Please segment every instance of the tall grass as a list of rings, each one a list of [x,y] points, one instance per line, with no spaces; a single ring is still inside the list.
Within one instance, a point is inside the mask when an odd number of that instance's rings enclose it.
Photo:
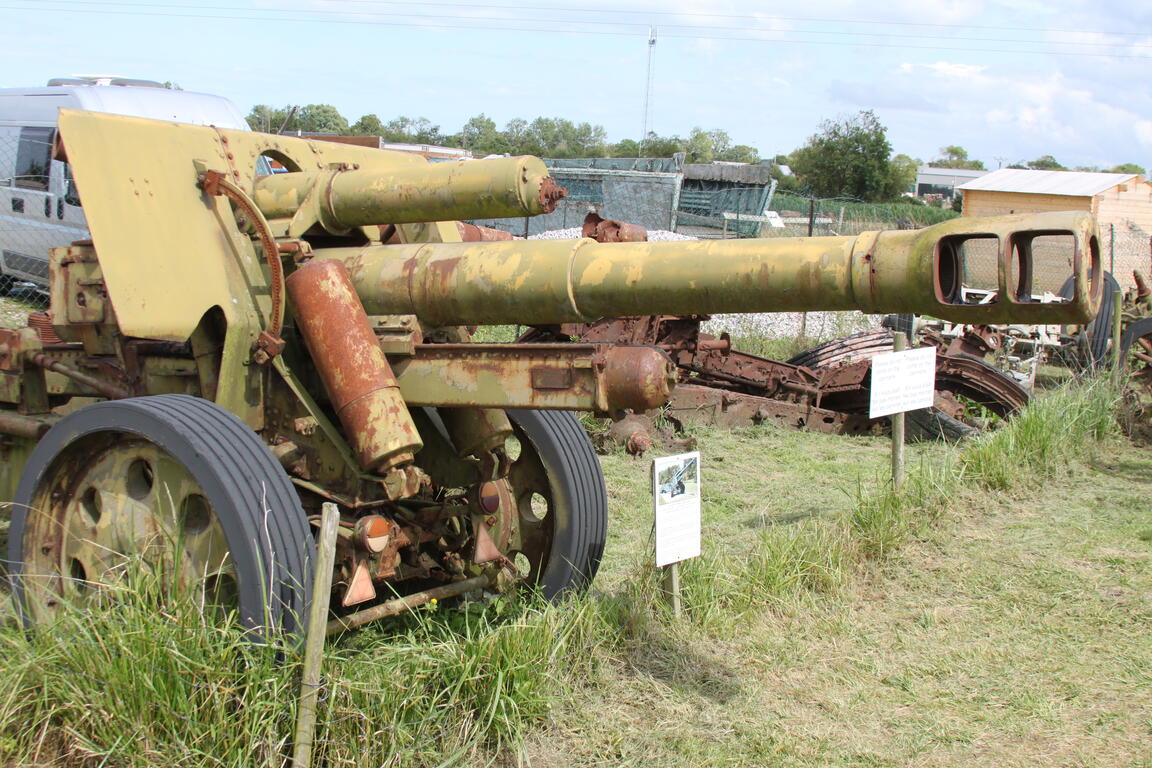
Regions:
[[[1103,441],[1118,434],[1117,409],[1120,399],[1117,389],[1106,377],[1073,381],[1033,401],[1001,428],[983,434],[930,464],[923,463],[909,471],[904,487],[896,490],[890,483],[868,494],[858,490],[856,503],[846,522],[855,551],[865,559],[888,555],[952,505],[965,489],[975,487],[996,492],[1035,485],[1073,463],[1094,458]]]
[[[847,551],[840,526],[825,520],[810,520],[799,524],[772,526],[760,534],[747,552],[735,557],[711,554],[685,561],[681,566],[682,603],[689,619],[698,626],[714,631],[739,628],[743,620],[766,607],[779,607],[811,594],[835,591],[845,579]]]
[[[208,625],[192,603],[160,599],[148,588],[125,589],[93,611],[68,613],[59,623],[27,633],[11,625],[0,628],[0,661],[6,685],[0,696],[0,765],[151,766],[280,766],[291,749],[300,662],[293,647],[254,646],[234,624]],[[543,722],[570,685],[591,675],[599,647],[615,642],[617,621],[612,605],[582,600],[554,607],[531,600],[504,610],[485,610],[475,603],[418,612],[400,622],[355,634],[329,645],[316,739],[316,765],[407,766],[470,764],[478,752],[514,749],[526,730]]]
[[[499,598],[493,603],[427,607],[396,622],[350,634],[329,644],[316,738],[316,766],[450,766],[489,761],[495,755],[517,754],[526,737],[547,726],[556,705],[573,692],[591,688],[609,665],[628,660],[650,643],[667,643],[651,653],[678,656],[685,636],[702,641],[737,632],[765,610],[788,610],[841,589],[861,561],[887,557],[949,507],[972,484],[995,492],[1033,483],[1094,452],[1099,441],[1115,433],[1116,392],[1104,380],[1072,385],[1039,399],[1001,429],[955,449],[940,460],[911,467],[904,488],[858,491],[853,509],[841,519],[809,519],[766,527],[745,550],[716,553],[682,563],[681,578],[687,621],[674,625],[660,605],[653,569],[615,595],[584,597],[559,605]],[[114,590],[99,606],[65,615],[57,624],[26,633],[12,624],[0,625],[0,666],[5,672],[0,698],[0,765],[149,766],[280,766],[291,745],[300,664],[294,647],[254,647],[235,625],[206,623],[192,602],[169,599],[145,582]]]
[[[1117,409],[1121,398],[1118,390],[1107,377],[1102,376],[1068,384],[1040,398],[1035,399],[1003,429],[983,435],[969,446],[962,456],[965,474],[983,487],[995,490],[1005,490],[1034,483],[1050,477],[1073,461],[1094,458],[1102,440],[1118,434]]]

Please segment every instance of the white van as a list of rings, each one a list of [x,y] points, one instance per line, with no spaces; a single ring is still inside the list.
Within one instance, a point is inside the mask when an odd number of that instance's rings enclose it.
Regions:
[[[89,237],[80,201],[68,165],[51,159],[59,108],[68,108],[244,130],[249,128],[238,107],[223,97],[164,88],[159,82],[106,77],[80,77],[49,80],[47,87],[0,89],[0,292],[7,292],[16,281],[47,287],[49,249]]]

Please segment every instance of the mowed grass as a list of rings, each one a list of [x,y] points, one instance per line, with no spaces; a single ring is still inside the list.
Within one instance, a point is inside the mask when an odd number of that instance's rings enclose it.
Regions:
[[[1111,411],[1115,397],[1106,387],[1057,390],[1017,424],[963,446],[919,445],[909,449],[909,483],[898,492],[887,483],[889,443],[882,438],[846,438],[765,428],[695,433],[703,456],[704,556],[683,565],[685,616],[674,620],[661,599],[651,559],[650,461],[617,453],[603,458],[611,509],[608,549],[592,594],[556,607],[501,599],[490,605],[444,606],[347,636],[329,645],[316,765],[679,766],[1143,766],[1152,764],[1152,518],[1152,456],[1118,436]],[[279,665],[240,647],[235,631],[207,628],[178,604],[157,606],[130,593],[115,611],[30,637],[10,625],[0,630],[0,765],[39,765],[63,754],[61,765],[278,765],[289,744],[298,666],[291,649]]]

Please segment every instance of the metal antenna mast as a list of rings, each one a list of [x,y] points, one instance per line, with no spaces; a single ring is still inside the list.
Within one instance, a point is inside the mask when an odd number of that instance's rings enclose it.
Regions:
[[[648,135],[648,128],[649,110],[652,82],[652,75],[654,55],[654,51],[657,40],[657,30],[655,26],[651,26],[648,42],[648,55],[642,129],[641,139],[639,145],[640,150],[639,154],[643,155],[643,147]]]

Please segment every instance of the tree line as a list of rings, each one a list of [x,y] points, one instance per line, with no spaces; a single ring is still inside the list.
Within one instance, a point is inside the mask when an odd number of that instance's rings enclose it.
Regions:
[[[689,163],[721,161],[760,163],[759,150],[747,145],[733,144],[725,130],[694,127],[687,138],[650,133],[641,141],[630,139],[609,143],[604,127],[560,118],[511,119],[501,128],[484,113],[470,118],[457,133],[445,132],[426,118],[397,117],[386,122],[370,113],[351,123],[333,106],[326,103],[275,108],[257,104],[246,117],[253,130],[276,133],[324,133],[377,136],[388,142],[437,145],[464,148],[481,157],[494,154],[526,154],[556,158],[633,157],[669,157],[682,152]],[[822,198],[850,198],[872,203],[902,199],[915,182],[918,167],[926,163],[905,154],[894,154],[885,127],[870,109],[841,119],[823,121],[805,144],[787,155],[776,155],[769,164],[782,189]],[[983,161],[971,159],[963,146],[947,145],[927,166],[986,171]],[[1007,167],[1043,170],[1069,170],[1048,154],[1029,162],[1020,161]],[[1128,162],[1106,170],[1118,173],[1144,173],[1143,167]],[[1080,166],[1071,170],[1098,171],[1106,169]]]
[[[494,120],[482,114],[470,118],[458,132],[446,132],[426,118],[397,117],[386,122],[374,114],[366,114],[352,124],[331,105],[313,104],[297,107],[273,108],[263,104],[253,107],[247,117],[248,124],[257,131],[293,133],[329,133],[349,135],[380,136],[387,142],[429,144],[469,149],[475,157],[496,154],[530,154],[548,157],[579,158],[610,157],[667,157],[684,152],[687,162],[706,163],[716,160],[757,163],[761,160],[756,149],[746,145],[734,145],[724,130],[694,128],[687,138],[650,134],[642,141],[628,139],[615,143],[609,142],[602,126],[559,118],[511,119],[500,129]]]

